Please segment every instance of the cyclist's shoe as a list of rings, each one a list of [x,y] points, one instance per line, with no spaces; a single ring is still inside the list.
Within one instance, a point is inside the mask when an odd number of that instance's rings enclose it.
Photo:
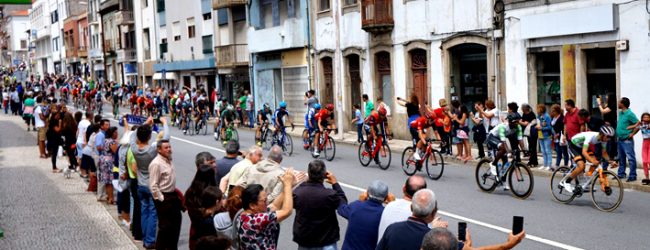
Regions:
[[[183,131],[184,136],[187,132],[187,130],[183,130]]]
[[[256,145],[261,147],[262,146],[262,142],[261,141],[257,141]]]
[[[574,191],[574,187],[569,183],[566,183],[565,179],[560,182],[560,186],[564,188],[567,191],[571,193],[575,192]]]
[[[303,147],[305,150],[309,149],[309,145],[310,144],[306,143],[304,145],[303,143]]]
[[[510,190],[510,188],[508,184],[504,183],[500,184],[502,185],[504,191],[506,191]]]
[[[492,164],[490,164],[490,174],[494,176],[498,175],[497,174],[497,166],[496,166]]]
[[[313,152],[313,153],[315,156],[319,156],[321,154],[317,151],[319,150],[315,148]]]
[[[214,131],[213,136],[215,139],[218,138],[218,134],[219,133],[215,132]]]
[[[416,161],[420,161],[421,159],[420,153],[417,151],[413,154],[413,156]]]

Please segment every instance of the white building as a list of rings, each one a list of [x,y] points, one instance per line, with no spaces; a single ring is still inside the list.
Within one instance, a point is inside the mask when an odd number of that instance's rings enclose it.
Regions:
[[[206,91],[214,86],[216,77],[215,62],[213,54],[213,27],[211,15],[212,8],[209,0],[176,1],[172,0],[157,0],[156,5],[157,16],[156,25],[156,32],[162,60],[153,66],[156,73],[153,78],[156,82],[167,88],[178,88],[187,87],[192,88],[202,85]]]
[[[500,79],[499,72],[495,71],[497,46],[492,35],[499,26],[493,22],[492,0],[428,0],[401,1],[381,0],[359,1],[352,0],[342,1],[319,0],[314,2],[312,14],[315,21],[313,30],[315,78],[322,103],[336,103],[339,127],[350,128],[350,121],[353,117],[352,104],[361,104],[361,95],[366,93],[374,103],[381,97],[392,109],[394,134],[400,138],[411,138],[404,124],[407,119],[405,109],[395,104],[395,97],[407,98],[412,94],[416,94],[421,104],[425,102],[436,108],[440,97],[458,101],[467,106],[478,100],[494,99],[498,96],[495,90]]]
[[[645,81],[650,63],[648,51],[650,44],[648,37],[650,13],[646,10],[646,1],[579,0],[577,1],[551,1],[559,3],[546,4],[542,1],[530,1],[506,5],[505,23],[506,63],[506,98],[510,101],[551,104],[562,103],[567,99],[574,99],[578,107],[587,109],[598,114],[595,97],[604,96],[618,100],[622,97],[628,97],[631,101],[631,108],[639,117],[641,113],[650,111],[650,102],[644,94],[650,87]],[[637,159],[640,159],[641,145],[640,134],[637,143]]]
[[[29,64],[29,59],[28,50],[31,31],[30,24],[30,20],[27,9],[23,10],[17,10],[9,12],[7,18],[5,26],[5,31],[8,41],[6,58],[3,54],[5,64],[16,66],[22,63]]]
[[[88,0],[88,24],[90,32],[90,38],[89,36],[90,46],[88,56],[88,58],[91,76],[92,79],[105,79],[105,68],[103,55],[103,51],[102,26],[101,17],[98,12],[100,0]]]
[[[49,0],[38,0],[33,2],[32,7],[30,10],[30,19],[33,35],[31,41],[34,48],[34,58],[32,59],[33,67],[32,72],[37,76],[43,77],[45,73],[54,73],[54,65],[52,59],[52,53],[51,49],[52,43],[50,34],[51,30],[51,22],[49,6]]]
[[[156,35],[156,28],[155,15],[156,13],[155,0],[143,0],[141,1],[134,1],[134,13],[137,57],[139,82],[146,83],[152,86],[154,73],[153,66],[159,58],[158,53],[158,49]]]
[[[62,74],[66,73],[65,58],[65,49],[63,45],[64,40],[62,31],[63,27],[64,20],[68,17],[67,10],[67,0],[48,0],[49,4],[50,18],[51,54],[54,67],[54,73],[58,74]]]

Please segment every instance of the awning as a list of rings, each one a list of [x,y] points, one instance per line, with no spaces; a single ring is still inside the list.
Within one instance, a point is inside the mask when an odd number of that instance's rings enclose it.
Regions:
[[[175,80],[176,78],[176,77],[175,73],[171,72],[166,72],[165,76],[165,80]],[[157,72],[159,73],[154,73],[153,78],[153,80],[162,80],[162,73]]]

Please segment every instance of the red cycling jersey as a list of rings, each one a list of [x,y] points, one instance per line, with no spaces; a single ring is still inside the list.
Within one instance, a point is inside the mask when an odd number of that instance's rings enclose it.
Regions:
[[[328,117],[330,116],[330,112],[326,109],[323,108],[314,116],[317,121],[326,122]]]
[[[432,126],[427,122],[427,118],[423,116],[420,117],[410,123],[410,128],[412,128],[418,130],[423,130]]]
[[[382,123],[383,121],[383,119],[381,119],[378,112],[376,111],[372,111],[370,115],[365,119],[365,123],[370,126],[374,126]]]

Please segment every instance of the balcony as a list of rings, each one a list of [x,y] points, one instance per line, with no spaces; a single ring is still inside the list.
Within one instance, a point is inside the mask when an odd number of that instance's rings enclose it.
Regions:
[[[123,49],[117,50],[117,61],[120,62],[128,62],[137,61],[137,53],[136,49],[132,48],[127,48],[129,49]]]
[[[104,40],[103,43],[104,51],[108,53],[115,52],[116,48],[114,46],[113,42],[110,40]]]
[[[379,34],[384,33],[391,32],[394,26],[394,22],[392,14],[392,0],[362,0],[362,12],[361,10],[362,17],[362,28],[367,32]]]
[[[212,8],[214,9],[218,9],[222,8],[231,7],[239,5],[245,5],[249,2],[246,0],[212,0]]]
[[[231,68],[239,66],[249,66],[249,53],[247,44],[233,44],[235,45],[230,45],[216,46],[215,48],[217,64],[217,67]]]
[[[86,58],[88,57],[88,52],[86,47],[82,46],[81,45],[78,49],[78,53],[77,54],[79,57]]]
[[[118,11],[115,15],[115,24],[119,25],[123,25],[134,24],[134,16],[132,11],[122,10],[123,11]]]

